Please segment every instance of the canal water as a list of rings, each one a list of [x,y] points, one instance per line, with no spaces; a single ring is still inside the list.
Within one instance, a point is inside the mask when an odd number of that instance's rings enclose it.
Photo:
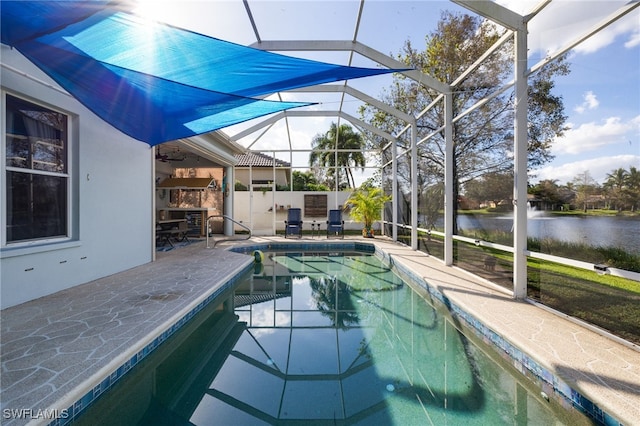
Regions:
[[[592,216],[583,217],[571,216],[556,217],[546,215],[542,212],[533,211],[528,217],[528,237],[540,239],[552,239],[570,242],[582,243],[594,246],[603,246],[618,247],[633,254],[640,254],[640,217],[622,217]],[[477,230],[511,232],[513,227],[513,218],[509,216],[458,215],[458,228],[467,232]]]

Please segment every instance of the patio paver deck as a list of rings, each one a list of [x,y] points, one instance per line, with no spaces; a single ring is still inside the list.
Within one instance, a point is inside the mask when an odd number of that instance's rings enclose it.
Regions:
[[[0,381],[3,415],[2,424],[26,424],[26,419],[11,419],[4,410],[33,409],[32,413],[22,413],[26,417],[37,417],[38,410],[55,409],[62,411],[67,408],[147,344],[188,312],[203,299],[253,261],[252,257],[219,249],[206,249],[204,242],[195,244],[165,253],[159,253],[156,261],[35,300],[0,311],[1,326],[0,347],[2,370]],[[50,420],[35,419],[37,423],[47,424]]]

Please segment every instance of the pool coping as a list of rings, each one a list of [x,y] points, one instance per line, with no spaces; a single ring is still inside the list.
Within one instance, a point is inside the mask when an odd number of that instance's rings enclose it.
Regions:
[[[253,262],[251,257],[217,249],[207,249],[201,241],[179,249],[160,254],[157,260],[13,307],[2,310],[2,333],[1,337],[3,378],[2,385],[2,424],[21,425],[65,425],[70,423],[90,405],[206,306],[228,293],[242,273],[251,269]],[[46,373],[32,378],[39,370]]]
[[[183,310],[167,320],[142,340],[135,344],[87,379],[85,383],[66,396],[55,405],[68,406],[63,411],[68,418],[59,418],[47,424],[51,426],[63,426],[68,424],[84,411],[92,403],[121,379],[136,365],[149,355],[203,309],[232,287],[243,273],[251,269],[253,261],[249,261],[244,267],[239,268],[220,280],[220,285],[214,288],[209,292],[203,294],[187,305]]]

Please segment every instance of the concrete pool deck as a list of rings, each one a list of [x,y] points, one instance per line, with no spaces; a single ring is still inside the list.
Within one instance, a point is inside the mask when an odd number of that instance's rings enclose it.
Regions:
[[[214,292],[219,287],[253,262],[253,258],[224,249],[233,246],[280,242],[326,243],[327,239],[286,240],[280,237],[254,237],[248,242],[243,241],[222,243],[215,249],[207,249],[202,242],[157,255],[157,261],[36,300],[0,311],[1,331],[0,339],[2,424],[47,424],[52,420],[37,410],[56,410],[59,415],[94,389],[100,391],[100,384],[124,363]],[[345,241],[371,243],[408,269],[513,345],[519,348],[569,385],[625,425],[637,424],[640,414],[640,352],[636,348],[609,338],[529,303],[514,301],[502,289],[456,268],[445,267],[439,260],[383,238],[369,239],[346,237]],[[19,413],[28,418],[17,419]],[[61,425],[69,419],[61,418]]]

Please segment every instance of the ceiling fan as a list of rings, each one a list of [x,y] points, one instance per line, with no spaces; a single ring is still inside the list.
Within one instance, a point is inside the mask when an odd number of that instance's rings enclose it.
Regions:
[[[163,154],[161,153],[159,147],[156,152],[155,159],[161,162],[183,161],[186,159],[186,155],[184,155],[184,154],[180,157],[171,158],[168,154]],[[175,151],[173,154],[175,155]]]

